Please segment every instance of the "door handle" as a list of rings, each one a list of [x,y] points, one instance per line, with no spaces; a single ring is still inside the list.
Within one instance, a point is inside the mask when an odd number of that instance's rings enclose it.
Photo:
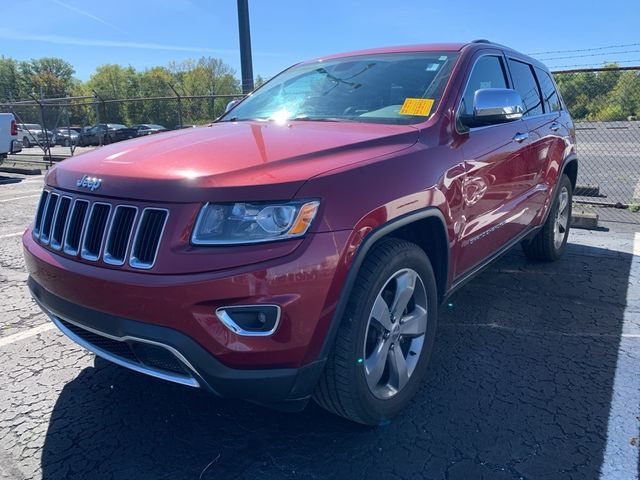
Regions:
[[[554,131],[558,131],[560,128],[560,124],[556,122],[554,122],[549,126],[550,130]]]
[[[513,141],[518,142],[516,143],[521,143],[529,138],[529,133],[527,132],[523,132],[525,133],[518,133],[513,137]]]

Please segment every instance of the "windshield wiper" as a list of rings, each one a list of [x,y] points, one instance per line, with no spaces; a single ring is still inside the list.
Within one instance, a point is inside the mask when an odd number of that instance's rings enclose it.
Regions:
[[[218,120],[220,121],[217,122],[231,122],[252,121],[264,121],[269,120],[269,119],[265,117],[259,118],[252,118],[248,117],[244,118],[234,117],[230,117],[232,118]]]
[[[337,117],[311,117],[304,115],[302,116],[294,117],[287,120],[288,121],[307,121],[328,122],[353,122],[353,119]]]

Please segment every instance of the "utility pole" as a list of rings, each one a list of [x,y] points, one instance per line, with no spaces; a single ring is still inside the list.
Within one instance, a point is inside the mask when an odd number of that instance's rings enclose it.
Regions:
[[[250,30],[249,17],[248,0],[237,0],[239,35],[240,44],[241,64],[242,90],[243,94],[249,94],[254,88],[251,47]]]

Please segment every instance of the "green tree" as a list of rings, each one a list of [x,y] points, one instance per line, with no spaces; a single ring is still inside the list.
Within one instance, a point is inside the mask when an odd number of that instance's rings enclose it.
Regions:
[[[235,75],[235,71],[221,60],[209,57],[203,57],[196,61],[190,59],[180,63],[172,63],[169,67],[183,95],[187,96],[236,95],[240,93],[240,84]],[[227,102],[208,98],[187,100],[184,106],[184,123],[204,123],[213,120],[223,113]]]
[[[20,85],[20,73],[18,63],[14,59],[0,55],[0,101],[16,100],[21,98]]]
[[[160,124],[172,128],[179,123],[178,100],[151,100],[136,102],[137,112],[135,123],[151,123]],[[171,97],[175,96],[172,87],[175,82],[175,80],[168,69],[164,67],[154,67],[138,74],[139,91],[138,94],[142,97]]]
[[[138,75],[132,66],[125,67],[115,64],[107,64],[98,67],[87,83],[88,88],[104,100],[136,98],[139,88]],[[99,102],[100,123],[130,123],[131,117],[131,113],[135,113],[136,107],[130,102]]]
[[[564,73],[557,73],[555,77],[558,87],[569,110],[575,120],[604,121],[612,121],[625,120],[631,116],[636,116],[640,114],[640,77],[638,71],[628,71],[615,70],[611,71]],[[605,67],[617,67],[617,64],[610,64]]]
[[[254,83],[254,89],[256,89],[265,83],[266,81],[261,75],[257,75],[255,78]]]
[[[70,92],[74,83],[74,77],[75,71],[71,64],[59,58],[48,57],[37,59],[33,59],[27,62],[21,62],[19,65],[19,81],[21,84],[21,91],[25,94],[31,94],[37,97],[41,95],[45,98],[54,98],[67,96]]]

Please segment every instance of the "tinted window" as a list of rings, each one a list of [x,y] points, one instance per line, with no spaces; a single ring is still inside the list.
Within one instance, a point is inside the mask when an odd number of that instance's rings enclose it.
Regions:
[[[547,112],[561,111],[561,107],[558,95],[555,89],[555,86],[549,74],[536,66],[535,70],[542,93],[546,113]]]
[[[524,116],[530,116],[542,114],[543,110],[539,90],[530,65],[525,63],[510,59],[509,64],[515,88],[521,96],[525,107],[525,112]]]
[[[502,59],[496,56],[483,56],[478,59],[474,66],[464,93],[459,115],[472,115],[473,101],[476,90],[488,88],[507,88],[507,86]]]

